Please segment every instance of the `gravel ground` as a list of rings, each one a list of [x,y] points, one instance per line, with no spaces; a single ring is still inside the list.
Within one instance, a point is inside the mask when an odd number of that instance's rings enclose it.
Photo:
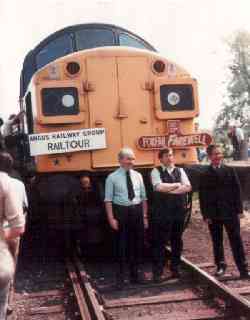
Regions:
[[[13,302],[14,313],[7,320],[30,320],[41,320],[45,319],[50,320],[71,320],[79,319],[78,314],[78,310],[75,301],[71,285],[67,273],[60,246],[58,248],[55,241],[52,243],[55,245],[48,248],[48,255],[41,254],[41,240],[38,235],[38,232],[33,233],[28,233],[22,243],[18,263],[15,285],[15,292]],[[46,314],[38,314],[33,310],[48,308],[61,307],[61,312]],[[39,297],[35,296],[39,293]]]
[[[211,245],[211,241],[207,225],[204,222],[200,214],[200,210],[198,201],[194,201],[193,208],[192,220],[189,227],[186,231],[184,237],[184,255],[194,263],[209,263],[214,264],[213,254]],[[250,280],[243,280],[239,279],[239,273],[235,265],[226,232],[224,230],[224,244],[225,256],[228,267],[225,275],[221,280],[226,285],[231,288],[250,288]],[[243,204],[245,209],[244,218],[241,219],[241,233],[244,245],[246,256],[250,268],[250,201]],[[206,271],[213,275],[214,275],[217,267],[213,266],[214,267],[202,268]],[[246,299],[250,301],[250,294],[242,296]],[[235,320],[234,316],[232,319]]]
[[[190,296],[193,292],[198,299],[196,300],[186,300],[173,303],[167,303],[161,302],[157,304],[151,304],[128,306],[124,306],[122,301],[118,307],[106,309],[111,316],[112,314],[112,319],[116,320],[145,319],[162,319],[166,316],[173,318],[173,316],[182,318],[185,313],[190,313],[190,316],[200,312],[213,312],[217,315],[224,311],[223,306],[216,303],[207,296],[204,302],[198,289],[190,279],[190,275],[184,272],[181,279],[171,279],[162,284],[156,285],[150,281],[151,275],[150,271],[151,267],[150,263],[144,264],[142,271],[149,276],[144,285],[131,285],[127,280],[124,290],[116,290],[114,286],[114,270],[112,270],[113,265],[107,262],[102,264],[92,263],[86,263],[87,267],[97,289],[101,293],[104,300],[107,305],[115,301],[117,303],[121,299],[125,301],[133,299],[140,299],[152,297],[160,299],[168,297],[173,299],[173,294],[176,298],[184,295],[185,294]]]
[[[51,264],[47,271],[39,264],[34,268],[27,259],[26,262],[19,265],[16,282],[16,291],[13,305],[16,312],[14,316],[8,318],[8,320],[16,319],[23,320],[33,319],[36,320],[51,319],[62,320],[78,319],[79,317],[75,308],[71,289],[65,286],[65,279],[62,280],[63,275],[62,266],[56,266]],[[184,236],[184,255],[193,262],[198,263],[209,263],[213,264],[213,257],[210,238],[207,226],[203,221],[199,211],[198,201],[194,200],[192,220]],[[241,221],[242,231],[242,236],[248,261],[250,266],[250,203],[245,204],[246,209],[245,216]],[[38,315],[30,317],[27,316],[27,311],[32,308],[37,307],[60,304],[64,304],[65,310],[61,315],[55,314],[50,316]],[[40,290],[54,290],[59,289],[63,290],[63,298],[53,297],[44,297],[37,299],[29,299],[29,295]],[[233,260],[227,237],[225,237],[225,252],[228,265],[229,265],[227,274],[235,276],[239,276]],[[136,314],[143,318],[145,314],[149,315],[154,312],[150,307],[145,308],[134,309],[125,308],[127,309],[122,318],[126,319],[129,314],[129,319],[133,319],[133,315]],[[227,284],[233,287],[250,286],[250,281],[237,281],[232,283],[228,282]],[[169,304],[167,307],[159,306],[158,309],[159,314],[172,311],[176,307]],[[147,293],[146,290],[136,290],[133,293],[134,297],[139,296],[146,296],[154,292]],[[184,311],[191,307],[187,304],[183,305],[179,304],[179,311]],[[185,290],[185,285],[179,283],[175,286],[179,289]],[[210,267],[205,270],[214,273],[216,267]],[[146,267],[146,273],[150,279],[150,267]],[[100,276],[100,281],[106,283],[105,279]],[[116,298],[124,296],[124,294],[117,294]],[[103,266],[104,276],[105,278],[105,266]],[[114,276],[113,270],[108,271]],[[153,289],[161,294],[159,289]],[[106,298],[110,295],[106,291]],[[202,308],[202,306],[198,306],[199,302],[197,302],[197,307]]]
[[[26,260],[20,262],[17,274],[16,281],[14,301],[15,316],[14,319],[23,320],[32,319],[37,320],[49,319],[54,320],[65,320],[78,319],[73,293],[66,275],[66,271],[63,263],[50,263],[43,267],[43,265],[38,263],[30,263]],[[62,313],[51,313],[50,315],[34,314],[30,311],[46,307],[51,307],[55,306],[62,306]],[[45,293],[45,296],[36,297],[31,296],[38,293]],[[55,295],[46,295],[46,291],[50,293],[55,292]]]
[[[184,237],[184,255],[194,263],[214,263],[211,241],[207,225],[203,220],[200,214],[200,210],[198,201],[194,201],[193,206],[192,220],[188,228],[185,232]],[[249,265],[250,267],[250,203],[244,203],[244,208],[246,209],[244,213],[244,218],[241,219],[241,233],[244,244],[245,251]],[[238,271],[234,263],[234,262],[226,232],[224,232],[224,243],[225,255],[226,261],[228,265],[227,271],[227,275],[234,276],[238,277]],[[211,273],[214,273],[216,269],[214,265],[214,267],[205,269]],[[240,284],[244,283],[239,281],[239,285]]]

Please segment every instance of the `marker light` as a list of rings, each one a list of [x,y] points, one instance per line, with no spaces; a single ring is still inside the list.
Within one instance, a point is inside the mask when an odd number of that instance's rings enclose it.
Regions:
[[[159,73],[163,73],[165,71],[165,67],[166,67],[164,62],[160,60],[156,60],[153,65],[153,68],[155,72]]]
[[[67,72],[71,75],[75,75],[79,73],[80,71],[80,67],[79,63],[75,62],[69,62],[66,67]]]

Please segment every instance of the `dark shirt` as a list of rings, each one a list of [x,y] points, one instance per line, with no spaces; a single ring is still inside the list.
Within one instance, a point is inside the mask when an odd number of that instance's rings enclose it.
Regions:
[[[99,196],[97,191],[92,189],[83,190],[81,189],[78,194],[79,195],[76,195],[78,201],[78,205],[82,208],[96,207],[102,205],[102,202]]]

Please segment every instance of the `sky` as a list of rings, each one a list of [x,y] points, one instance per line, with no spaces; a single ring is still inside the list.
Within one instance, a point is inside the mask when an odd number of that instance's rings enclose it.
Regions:
[[[200,112],[199,120],[201,127],[208,129],[212,127],[215,118],[222,105],[223,97],[226,93],[225,85],[228,75],[226,67],[231,59],[225,40],[235,31],[244,29],[250,32],[250,1],[242,0],[233,1],[227,0],[157,0],[153,1],[145,0],[46,0],[39,1],[29,0],[0,0],[0,19],[1,23],[0,34],[1,38],[0,61],[0,117],[6,118],[10,113],[18,112],[19,80],[23,60],[26,54],[42,40],[53,32],[70,25],[89,22],[97,22],[112,23],[133,31],[154,45],[163,56],[183,66],[197,79],[199,84]]]

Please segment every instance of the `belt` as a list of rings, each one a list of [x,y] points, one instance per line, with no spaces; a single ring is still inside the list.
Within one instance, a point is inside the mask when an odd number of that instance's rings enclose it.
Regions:
[[[142,203],[131,205],[127,206],[123,205],[125,206],[121,205],[120,205],[113,203],[114,206],[124,208],[131,208],[129,209],[137,208],[142,206]]]

